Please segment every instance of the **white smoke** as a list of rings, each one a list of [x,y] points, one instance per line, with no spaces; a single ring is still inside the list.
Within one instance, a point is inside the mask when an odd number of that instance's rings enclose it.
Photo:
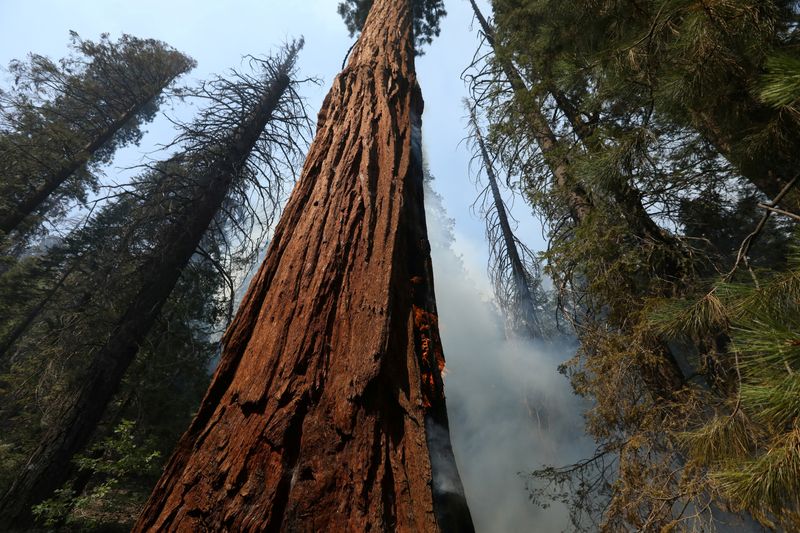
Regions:
[[[432,470],[434,474],[433,480],[435,492],[442,494],[446,493],[459,494],[462,492],[459,486],[457,469],[450,458],[449,435],[443,426],[433,421],[431,417],[426,417],[425,421],[426,433],[426,437],[429,449]]]
[[[548,347],[520,340],[510,341],[505,338],[502,319],[496,308],[480,289],[480,284],[470,277],[462,259],[454,250],[453,222],[447,218],[440,197],[427,186],[426,191],[426,215],[432,251],[438,312],[447,366],[445,382],[452,443],[469,505],[477,531],[493,533],[535,531],[544,533],[569,530],[567,510],[559,503],[544,510],[531,503],[525,486],[526,474],[545,465],[565,465],[591,455],[594,448],[590,439],[584,435],[582,414],[586,405],[572,393],[567,379],[556,371],[559,364],[572,356],[574,346]]]

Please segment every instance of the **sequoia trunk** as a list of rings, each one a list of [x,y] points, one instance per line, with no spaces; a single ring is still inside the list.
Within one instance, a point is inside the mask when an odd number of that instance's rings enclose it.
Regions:
[[[320,113],[318,131],[298,183],[280,221],[266,257],[224,339],[222,360],[195,420],[182,439],[137,523],[134,531],[472,531],[472,524],[450,446],[441,373],[444,364],[438,331],[424,213],[420,135],[422,99],[414,74],[411,8],[409,0],[376,0],[346,69],[337,77]]]

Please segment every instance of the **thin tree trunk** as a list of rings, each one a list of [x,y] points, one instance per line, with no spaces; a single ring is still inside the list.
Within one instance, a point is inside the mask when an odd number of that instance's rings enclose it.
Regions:
[[[137,292],[106,343],[95,353],[78,391],[69,399],[55,425],[49,428],[39,445],[0,503],[0,525],[21,527],[30,522],[30,508],[50,495],[65,482],[71,470],[70,458],[87,444],[122,381],[125,373],[178,280],[182,270],[190,260],[212,220],[223,203],[236,172],[243,165],[290,83],[288,72],[295,57],[291,53],[284,64],[284,70],[270,85],[253,116],[236,131],[228,153],[208,175],[198,177],[200,183],[193,201],[189,202],[175,222],[166,227],[158,239],[159,245],[140,269],[136,279],[142,280]]]
[[[65,283],[67,279],[72,273],[75,267],[72,264],[53,287],[51,287],[47,293],[27,314],[24,319],[13,328],[11,332],[0,341],[0,361],[4,360],[9,351],[28,329],[50,301]]]
[[[762,131],[765,127],[766,117],[777,111],[767,111],[764,104],[755,101],[749,96],[737,95],[738,100],[728,100],[719,108],[701,110],[690,108],[691,125],[713,145],[720,154],[736,166],[743,177],[764,194],[768,198],[774,198],[799,174],[797,154],[795,150],[772,150],[772,156],[753,157],[753,151],[745,147],[735,145],[742,142],[748,131]],[[800,189],[794,188],[783,196],[780,206],[793,214],[800,214]],[[735,123],[740,127],[734,131],[727,131],[720,126],[716,115],[731,113],[733,110],[741,119]],[[741,94],[748,94],[749,90],[743,89]]]
[[[626,180],[621,180],[609,192],[613,200],[621,209],[622,213],[629,225],[638,236],[673,247],[681,254],[683,250],[678,250],[679,243],[670,235],[657,225],[645,208],[642,202],[642,196],[638,189]],[[563,113],[576,136],[590,154],[600,154],[603,149],[600,139],[594,135],[594,128],[581,117],[579,110],[566,95],[554,87],[549,87],[548,91],[553,97],[559,110]],[[674,271],[663,273],[672,276],[678,276],[679,272]]]
[[[592,202],[588,193],[571,174],[569,161],[560,148],[558,139],[547,118],[542,112],[538,104],[525,106],[525,111],[535,139],[554,177],[557,189],[565,196],[573,221],[579,223],[588,217],[592,209]],[[514,92],[517,96],[526,97],[533,102],[537,102],[539,98],[529,99],[529,91],[522,77],[516,69],[509,61],[501,60],[500,65]],[[474,0],[470,0],[475,15],[490,46],[495,50],[496,43],[493,29],[485,18]]]
[[[14,230],[29,216],[35,211],[72,175],[87,164],[95,152],[108,143],[121,128],[138,114],[157,93],[154,93],[146,100],[141,101],[131,107],[124,112],[111,124],[106,127],[93,139],[69,159],[63,161],[60,166],[44,177],[44,181],[14,207],[10,208],[6,213],[0,213],[0,231],[8,234]],[[168,85],[172,80],[168,80],[164,85]]]
[[[441,374],[444,362],[438,330],[424,212],[420,128],[423,103],[414,72],[410,0],[376,0],[346,69],[337,78],[320,111],[318,131],[298,183],[280,221],[266,257],[224,339],[222,360],[195,420],[184,435],[133,531],[472,531],[472,525],[450,445]]]
[[[516,331],[532,338],[538,338],[541,332],[540,325],[535,308],[535,302],[529,286],[528,275],[518,250],[517,243],[509,222],[505,204],[501,195],[492,163],[475,115],[471,110],[471,122],[491,191],[493,204],[497,214],[505,247],[511,266],[516,296],[515,301],[516,308],[509,311],[513,313],[517,313],[523,317],[522,324],[524,331]],[[514,317],[508,317],[511,323],[515,323]]]
[[[615,201],[622,205],[627,218],[631,219],[644,234],[660,241],[664,241],[664,234],[652,220],[642,205],[638,192],[627,183],[623,183],[618,190],[613,191]],[[593,128],[581,119],[578,111],[565,95],[551,87],[547,90],[553,97],[558,107],[565,115],[575,133],[587,149],[597,152],[600,148],[599,141],[593,137]],[[532,118],[534,130],[545,133],[539,145],[543,152],[551,152],[558,148],[559,142],[549,125],[547,119],[536,106],[529,106],[528,112]],[[509,61],[501,60],[501,66],[515,92],[524,95],[529,92],[521,75]],[[573,211],[587,217],[592,207],[588,197],[579,184],[572,184]],[[474,0],[469,0],[489,45],[495,50],[496,44],[494,30],[483,15]],[[566,180],[569,175],[569,161],[562,155],[562,161],[556,161],[556,168],[551,169],[558,179],[557,169],[562,178],[556,182],[566,184],[575,179]],[[559,153],[565,153],[561,149]]]

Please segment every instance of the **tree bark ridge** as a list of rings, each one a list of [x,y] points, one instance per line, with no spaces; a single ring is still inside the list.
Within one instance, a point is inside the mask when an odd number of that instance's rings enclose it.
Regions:
[[[408,1],[376,0],[347,67],[336,79],[321,109],[317,134],[262,265],[225,337],[221,362],[195,420],[179,444],[133,531],[472,531],[472,525],[450,447],[441,374],[443,359],[438,332],[423,207],[420,120],[423,103],[414,72],[410,5]]]

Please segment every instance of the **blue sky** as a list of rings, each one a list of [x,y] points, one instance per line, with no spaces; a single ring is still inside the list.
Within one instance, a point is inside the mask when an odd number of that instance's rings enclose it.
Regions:
[[[320,86],[307,85],[304,90],[312,116],[316,113],[352,42],[336,10],[337,0],[301,0],[295,1],[257,0],[0,0],[0,66],[34,51],[57,59],[67,52],[68,30],[76,30],[84,39],[95,39],[104,31],[116,39],[122,32],[162,40],[197,59],[198,66],[183,82],[190,83],[241,65],[241,56],[266,54],[285,41],[303,35],[307,41],[299,62],[300,76],[321,78]],[[418,75],[426,103],[423,134],[429,165],[436,179],[434,188],[442,194],[444,207],[455,222],[456,249],[462,255],[468,272],[484,293],[488,293],[486,274],[486,246],[483,236],[483,223],[469,210],[476,193],[468,174],[469,151],[462,141],[465,129],[462,101],[467,91],[459,76],[470,61],[477,43],[469,3],[465,0],[447,0],[446,5],[449,15],[442,21],[442,34],[417,62]],[[124,174],[121,168],[135,165],[153,149],[154,144],[170,140],[174,132],[167,120],[158,120],[146,128],[150,132],[139,146],[121,152],[106,173],[111,181]],[[513,214],[523,222],[518,235],[536,250],[544,247],[539,226],[523,202],[518,201]],[[172,111],[188,118],[191,110]],[[486,13],[490,10],[485,2],[479,2]]]

